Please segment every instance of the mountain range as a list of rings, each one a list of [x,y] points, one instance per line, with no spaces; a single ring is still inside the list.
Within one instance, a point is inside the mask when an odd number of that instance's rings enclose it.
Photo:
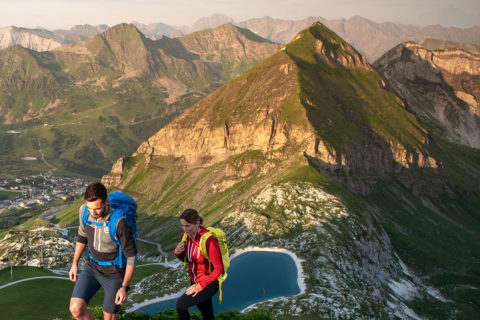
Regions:
[[[119,155],[131,153],[137,145],[201,98],[217,88],[226,81],[244,72],[258,61],[277,51],[280,46],[258,36],[247,30],[229,25],[172,39],[165,37],[156,41],[147,38],[133,25],[124,24],[113,27],[94,37],[84,41],[55,48],[51,51],[37,52],[17,45],[0,51],[0,123],[4,129],[0,137],[3,147],[0,153],[1,171],[7,175],[50,167],[40,162],[18,162],[24,156],[42,158],[45,154],[51,166],[100,177]],[[7,130],[24,134],[8,134]],[[97,133],[92,137],[92,127]]]
[[[110,189],[127,192],[137,199],[141,212],[140,221],[144,238],[159,240],[166,251],[173,250],[181,230],[177,221],[179,212],[188,207],[196,208],[204,215],[206,225],[219,225],[227,232],[231,249],[249,246],[282,247],[293,251],[302,258],[308,290],[307,294],[259,305],[281,314],[300,315],[315,318],[332,318],[471,319],[478,311],[478,271],[480,222],[479,197],[480,162],[477,140],[479,118],[476,108],[467,101],[476,101],[478,107],[477,56],[459,49],[449,51],[424,49],[420,44],[406,43],[394,48],[373,65],[349,44],[318,21],[300,33],[281,50],[204,98],[139,146],[134,154],[120,158],[103,181]],[[465,69],[450,66],[464,66],[467,60],[474,67],[465,75]],[[473,83],[470,87],[456,83]]]
[[[480,43],[480,26],[462,29],[453,27],[444,27],[439,25],[425,26],[418,26],[389,23],[376,23],[357,15],[348,19],[328,20],[322,17],[310,17],[300,20],[285,20],[268,17],[250,19],[236,23],[232,18],[219,14],[215,14],[211,16],[199,19],[190,26],[172,26],[162,23],[143,24],[139,22],[133,22],[146,37],[157,40],[164,36],[176,37],[205,29],[215,28],[223,24],[230,23],[250,30],[262,37],[277,43],[284,44],[290,42],[297,33],[306,28],[316,21],[319,21],[335,32],[341,37],[350,43],[372,63],[390,49],[403,42],[408,41],[422,42],[427,39],[433,39],[463,43]],[[30,29],[10,27],[0,29],[0,49],[15,44],[19,44],[27,48],[39,51],[50,50],[58,46],[81,41],[106,30],[108,26],[102,25],[95,26],[86,25],[73,27],[69,30],[58,30],[50,31],[41,29]]]

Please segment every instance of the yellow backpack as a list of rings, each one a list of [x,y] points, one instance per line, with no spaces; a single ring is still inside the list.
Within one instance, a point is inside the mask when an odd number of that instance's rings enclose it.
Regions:
[[[208,227],[209,231],[202,235],[200,239],[200,247],[203,255],[209,262],[209,271],[211,271],[211,264],[206,247],[206,240],[212,235],[217,241],[219,245],[221,253],[223,266],[224,270],[222,275],[220,275],[217,279],[219,283],[219,303],[222,303],[223,296],[221,287],[223,282],[227,277],[227,270],[230,264],[229,255],[229,250],[227,245],[226,238],[224,231],[218,228]],[[181,240],[185,242],[187,239],[187,235],[185,232]],[[186,265],[186,255],[184,261],[184,268]]]

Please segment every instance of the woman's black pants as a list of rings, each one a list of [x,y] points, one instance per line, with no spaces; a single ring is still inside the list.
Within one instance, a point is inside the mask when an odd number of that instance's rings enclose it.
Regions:
[[[196,305],[200,311],[202,315],[204,320],[214,320],[214,314],[212,302],[212,297],[218,292],[219,288],[218,281],[215,281],[207,286],[194,297],[185,293],[180,297],[177,301],[176,307],[179,320],[189,320],[190,316],[188,310],[189,307]]]

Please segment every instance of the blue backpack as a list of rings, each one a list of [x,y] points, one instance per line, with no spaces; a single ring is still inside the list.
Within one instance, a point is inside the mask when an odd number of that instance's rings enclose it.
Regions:
[[[96,260],[88,249],[88,254],[94,264],[99,265],[110,265],[117,266],[121,269],[127,260],[122,251],[122,247],[116,232],[116,227],[119,219],[123,217],[126,219],[131,230],[135,243],[139,233],[136,222],[137,218],[137,204],[135,200],[126,194],[118,191],[107,196],[109,200],[109,204],[114,210],[107,225],[109,230],[109,233],[114,243],[118,245],[119,249],[119,254],[115,259],[107,261]],[[82,218],[82,222],[84,227],[90,224],[93,224],[97,226],[103,226],[104,223],[88,221],[88,217],[89,215],[87,206],[85,206]]]

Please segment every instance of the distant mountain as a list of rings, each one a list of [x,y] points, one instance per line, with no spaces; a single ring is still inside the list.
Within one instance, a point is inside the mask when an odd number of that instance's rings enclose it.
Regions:
[[[57,29],[53,31],[54,34],[64,39],[64,43],[74,43],[86,40],[91,38],[103,32],[110,27],[106,25],[100,25],[94,26],[87,24],[83,25],[77,25],[68,30]]]
[[[33,29],[19,28],[11,26],[11,27],[0,28],[0,50],[11,46],[18,45],[37,51],[46,51],[51,50],[64,44],[64,40],[51,31],[40,29]]]
[[[106,172],[120,155],[131,153],[140,143],[197,101],[220,86],[226,81],[240,74],[257,62],[278,50],[280,46],[233,26],[214,29],[187,38],[152,40],[147,38],[133,25],[121,24],[85,41],[61,46],[52,51],[38,52],[16,45],[0,51],[0,143],[0,169],[2,173],[11,175],[50,170],[50,165],[72,172],[100,176]],[[219,48],[208,56],[199,51],[191,52],[185,47],[192,39],[211,48]],[[44,154],[48,162],[24,162],[17,160],[32,154],[40,160]],[[8,134],[9,128],[20,128],[23,134]],[[91,137],[91,126],[96,127],[96,138]],[[237,53],[236,48],[243,46],[245,52]]]
[[[406,106],[403,97],[354,48],[319,22],[301,32],[279,52],[267,58],[200,101],[140,145],[134,154],[119,158],[111,173],[101,179],[112,190],[121,190],[134,196],[139,204],[139,222],[143,237],[160,241],[165,251],[173,250],[181,231],[177,218],[184,208],[197,208],[205,219],[205,225],[219,225],[226,231],[231,249],[248,246],[281,247],[291,250],[301,257],[307,285],[306,294],[262,303],[258,307],[271,309],[273,313],[326,318],[431,319],[454,317],[467,318],[479,313],[479,307],[463,297],[477,297],[478,288],[464,283],[476,283],[479,279],[480,226],[479,151],[447,140],[441,131],[431,130],[431,123]],[[418,81],[419,95],[431,84]],[[461,112],[465,105],[452,105],[452,113]],[[78,213],[70,210],[72,218]]]
[[[181,36],[183,35],[180,30],[176,29],[176,28],[166,24],[162,23],[154,23],[146,25],[138,22],[132,23],[147,37],[156,40],[160,39],[164,36],[172,37],[175,36]]]
[[[214,14],[208,17],[201,18],[194,22],[190,28],[186,30],[181,30],[187,33],[189,33],[206,29],[215,28],[218,26],[229,23],[234,23],[233,19],[227,16],[220,14]]]
[[[425,49],[430,50],[437,50],[456,49],[460,49],[478,55],[480,54],[480,44],[466,43],[453,42],[449,41],[433,39],[425,39],[421,44]]]
[[[347,20],[343,19],[337,20],[327,20],[321,17],[310,17],[304,20],[294,21],[275,19],[268,17],[257,19],[252,19],[239,23],[238,25],[249,29],[263,37],[279,43],[287,43],[294,37],[297,32],[315,21],[320,21],[341,37],[350,43],[358,50],[367,57],[369,61],[373,62],[389,50],[399,44],[406,41],[412,41],[421,42],[429,38],[464,43],[480,43],[480,26],[463,29],[451,27],[445,27],[438,25],[423,27],[418,26],[389,23],[376,23],[360,16],[356,16]]]
[[[426,39],[431,38],[455,42],[468,43],[480,43],[480,26],[463,29],[452,27],[445,27],[437,25],[421,27],[417,26],[388,23],[375,23],[359,16],[355,16],[345,21],[339,28],[331,27],[336,33],[350,43],[361,52],[366,55],[369,60],[373,62],[390,49],[403,42],[408,41],[421,42]],[[328,21],[325,25],[329,26]]]
[[[327,20],[321,17],[311,17],[301,20],[288,20],[276,19],[266,16],[261,18],[250,19],[237,24],[240,26],[251,30],[257,34],[263,37],[279,43],[285,44],[293,40],[297,33],[313,24],[314,22],[319,21],[325,24]]]
[[[189,34],[185,36],[174,39],[165,39],[159,40],[160,46],[169,47],[172,43],[178,40],[185,49],[189,52],[198,55],[202,61],[210,63],[210,66],[218,70],[225,79],[230,79],[243,73],[254,63],[274,53],[280,49],[281,45],[269,41],[253,33],[247,29],[239,28],[229,23],[220,26],[214,29],[207,29]]]
[[[438,134],[448,138],[453,142],[480,149],[480,56],[454,47],[458,44],[431,40],[426,42],[426,46],[442,48],[439,50],[429,50],[416,43],[408,43],[402,44],[389,51],[375,63],[375,68],[381,71],[392,87],[404,97],[408,108],[431,125],[430,130],[439,130]],[[462,47],[478,47],[465,45]]]
[[[15,45],[20,45],[25,48],[41,52],[44,51],[49,51],[66,44],[76,43],[90,38],[106,30],[109,26],[103,25],[94,26],[88,25],[77,25],[68,30],[62,30],[60,29],[52,31],[44,29],[32,29],[12,27],[8,27],[0,28],[0,50]]]

